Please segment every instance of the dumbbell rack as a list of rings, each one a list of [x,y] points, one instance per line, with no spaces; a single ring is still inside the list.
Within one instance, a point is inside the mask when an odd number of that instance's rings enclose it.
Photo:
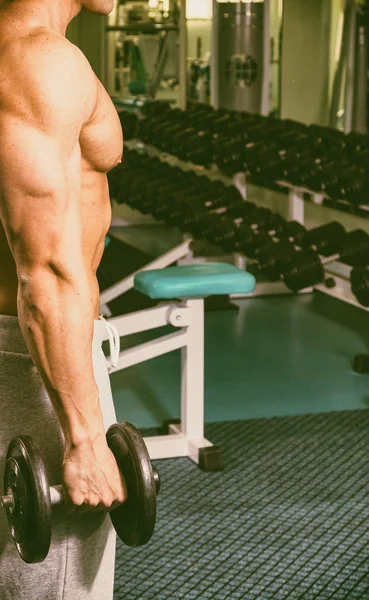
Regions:
[[[222,174],[216,166],[209,169],[189,162],[182,161],[173,155],[165,153],[136,139],[125,142],[127,148],[140,151],[149,155],[159,157],[162,161],[174,166],[178,166],[185,171],[193,171],[199,174],[206,175],[211,179],[217,179],[229,185],[235,185],[246,201],[247,195],[247,181],[244,173],[237,173],[232,178]],[[358,302],[351,290],[350,277],[350,267],[338,262],[333,262],[324,268],[329,279],[334,282],[332,287],[322,283],[318,284],[313,287],[302,290],[298,293],[310,293],[316,290],[364,310],[369,310]],[[278,185],[289,188],[288,199],[288,219],[297,221],[304,225],[305,194],[310,194],[314,204],[322,204],[325,196],[321,193],[315,193],[307,189],[293,186],[281,180]],[[183,244],[179,245],[149,264],[143,269],[164,268],[176,261],[180,264],[195,262],[203,262],[209,260],[205,257],[194,258],[190,246],[191,237],[185,235]],[[274,282],[258,283],[256,290],[246,297],[257,297],[267,295],[292,294],[282,281]],[[133,274],[102,294],[101,300],[105,314],[111,314],[107,305],[111,298],[117,296],[117,292],[124,293],[133,287]],[[246,268],[249,259],[241,254],[234,254],[225,258],[241,268]],[[231,298],[241,298],[242,296],[232,294]],[[224,255],[220,259],[225,260]]]
[[[361,305],[352,293],[350,281],[350,273],[351,267],[339,262],[335,261],[324,267],[327,275],[333,277],[335,281],[335,286],[331,288],[324,283],[316,284],[314,289],[335,298],[357,307],[368,312],[369,309]],[[304,225],[305,202],[304,197],[308,193],[311,197],[312,203],[318,205],[322,205],[326,196],[322,193],[313,192],[306,188],[293,186],[287,182],[278,180],[277,185],[288,189],[289,213],[289,219],[297,221]],[[369,206],[361,205],[361,209],[369,212]]]

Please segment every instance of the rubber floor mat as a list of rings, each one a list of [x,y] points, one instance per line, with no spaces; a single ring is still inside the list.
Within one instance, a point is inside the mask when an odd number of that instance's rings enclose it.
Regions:
[[[161,474],[162,487],[158,501],[158,517],[156,530],[150,544],[141,548],[126,548],[118,540],[116,568],[115,600],[172,600],[176,599],[261,600],[273,599],[306,600],[367,600],[369,594],[369,410],[209,424],[206,428],[206,437],[223,450],[225,470],[217,473],[203,473],[188,459],[170,459],[155,462]]]

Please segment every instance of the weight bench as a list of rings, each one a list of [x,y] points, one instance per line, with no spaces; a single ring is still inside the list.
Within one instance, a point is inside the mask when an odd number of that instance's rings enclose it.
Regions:
[[[168,434],[144,438],[152,460],[176,457],[188,457],[205,470],[216,470],[222,467],[221,451],[204,438],[204,298],[211,295],[248,294],[255,289],[255,278],[250,274],[232,265],[224,263],[210,263],[186,265],[153,270],[146,270],[134,275],[134,288],[152,299],[165,300],[156,307],[107,320],[116,327],[121,337],[136,333],[170,325],[176,328],[176,331],[120,352],[118,363],[112,372],[129,367],[180,348],[182,352],[181,377],[181,416],[180,423],[168,425]]]

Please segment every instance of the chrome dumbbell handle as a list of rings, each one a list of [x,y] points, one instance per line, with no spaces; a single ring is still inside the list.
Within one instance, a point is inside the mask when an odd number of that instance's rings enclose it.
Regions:
[[[50,496],[51,506],[60,505],[64,503],[64,498],[61,485],[58,485],[49,487],[50,492]],[[0,506],[5,509],[14,510],[14,498],[11,489],[8,489],[7,494],[3,496],[0,496]],[[159,494],[160,488],[160,479],[159,474],[155,466],[153,464],[153,473],[155,484],[156,494]]]
[[[62,485],[57,485],[49,488],[50,494],[51,505],[59,505],[64,503],[64,498],[62,492]],[[0,506],[5,509],[14,510],[14,498],[11,489],[9,489],[7,494],[3,496],[0,496]]]
[[[8,490],[8,494],[0,497],[0,506],[3,508],[7,508],[11,510],[14,508],[14,498],[12,493],[11,490]]]
[[[54,505],[59,505],[64,503],[64,497],[62,493],[62,487],[61,485],[58,485],[50,487],[50,492],[51,504]]]

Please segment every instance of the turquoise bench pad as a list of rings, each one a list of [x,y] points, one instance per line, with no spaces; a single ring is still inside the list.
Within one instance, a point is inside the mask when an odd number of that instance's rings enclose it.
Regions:
[[[142,271],[134,277],[134,288],[152,299],[167,299],[201,297],[213,295],[250,294],[255,288],[255,278],[249,273],[227,263],[207,263],[201,264],[184,265],[155,270]]]

